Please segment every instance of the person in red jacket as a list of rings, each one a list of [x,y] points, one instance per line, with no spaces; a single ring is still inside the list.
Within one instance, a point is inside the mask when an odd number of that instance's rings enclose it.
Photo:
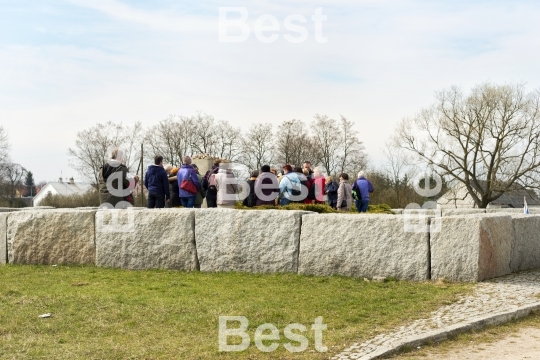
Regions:
[[[324,204],[324,196],[326,184],[326,180],[323,174],[321,169],[317,166],[314,170],[313,177],[313,181],[314,191],[313,189],[314,197],[314,203],[317,204]]]

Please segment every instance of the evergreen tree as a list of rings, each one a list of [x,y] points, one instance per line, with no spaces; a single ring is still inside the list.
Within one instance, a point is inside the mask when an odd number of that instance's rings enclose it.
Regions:
[[[32,196],[32,197],[36,195],[36,190],[33,175],[34,174],[30,171],[28,171],[26,175],[25,182],[25,184],[26,196]]]

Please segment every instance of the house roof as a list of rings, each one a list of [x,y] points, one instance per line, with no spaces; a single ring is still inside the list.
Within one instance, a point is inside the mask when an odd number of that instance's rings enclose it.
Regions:
[[[77,194],[78,195],[83,194],[92,188],[91,184],[84,183],[80,183],[58,182],[49,182],[40,192],[44,191],[46,186],[51,186],[58,194],[63,195],[73,195]]]
[[[540,201],[537,197],[533,197],[527,190],[514,190],[516,191],[508,192],[503,194],[497,199],[491,202],[491,204],[503,205],[507,205],[507,206],[516,208],[520,208],[524,207],[524,199],[525,197],[528,205],[540,205]]]
[[[500,205],[504,207],[519,208],[524,208],[524,199],[525,197],[528,205],[533,205],[540,206],[540,199],[535,195],[533,191],[528,190],[524,189],[518,189],[503,193],[499,198],[489,203],[495,205]],[[485,187],[488,183],[484,180],[479,180],[480,186]],[[478,188],[475,185],[471,183],[472,187],[476,189]],[[464,187],[464,184],[459,185]]]

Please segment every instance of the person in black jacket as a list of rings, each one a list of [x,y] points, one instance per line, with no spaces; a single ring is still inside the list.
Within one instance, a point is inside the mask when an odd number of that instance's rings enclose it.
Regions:
[[[332,176],[329,176],[326,178],[325,193],[327,195],[327,199],[328,203],[332,208],[336,209],[337,202],[338,198],[338,192],[339,186],[334,180]]]
[[[275,174],[271,170],[270,165],[263,165],[261,168],[261,173],[257,180],[255,184],[256,206],[266,205],[275,206],[276,204],[276,200],[279,195],[279,183]]]
[[[203,181],[202,186],[206,193],[207,208],[217,208],[217,190],[215,184],[215,176],[219,170],[219,165],[221,161],[220,159],[216,159],[213,164],[212,168],[206,172],[205,176],[203,177]],[[209,183],[212,182],[212,184]]]
[[[172,165],[166,165],[164,168],[168,175],[169,186],[170,198],[170,204],[169,202],[170,207],[180,207],[181,205],[179,194],[179,189],[177,179],[177,174],[180,168],[174,167],[173,169]]]
[[[255,191],[255,185],[257,178],[259,175],[259,171],[257,170],[252,170],[250,174],[250,178],[247,182],[247,183],[249,187],[249,194],[243,201],[243,205],[247,207],[255,207],[257,204],[257,199],[258,201]]]
[[[132,182],[127,178],[128,168],[123,163],[123,153],[118,149],[114,149],[111,154],[111,158],[100,169],[98,184],[101,205],[107,205],[116,208],[126,208],[133,204],[133,198],[131,194],[132,191],[139,179],[136,175]]]
[[[165,208],[165,202],[169,203],[170,196],[168,176],[163,166],[163,157],[157,154],[154,159],[154,164],[149,165],[144,180],[145,185],[148,190],[148,201],[147,208]]]

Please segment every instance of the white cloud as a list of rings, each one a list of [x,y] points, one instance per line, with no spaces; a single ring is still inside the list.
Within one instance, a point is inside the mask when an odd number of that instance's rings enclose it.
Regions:
[[[217,24],[215,20],[204,17],[190,15],[186,16],[171,15],[169,11],[144,11],[114,0],[66,0],[73,4],[99,11],[114,19],[145,25],[153,29],[185,33],[191,33],[195,32],[200,33],[215,31]]]
[[[68,173],[67,157],[32,158],[33,154],[59,154],[72,145],[75,133],[99,121],[143,121],[147,126],[171,114],[189,115],[201,110],[239,125],[249,125],[254,122],[280,122],[294,117],[309,121],[316,112],[336,117],[342,114],[355,121],[371,157],[377,160],[380,147],[392,132],[395,123],[432,102],[434,91],[453,84],[461,85],[465,88],[486,80],[497,82],[528,80],[530,88],[540,86],[540,74],[537,69],[540,53],[536,40],[540,32],[535,25],[540,7],[527,4],[508,7],[490,3],[451,5],[421,1],[385,2],[327,1],[320,3],[329,18],[323,29],[329,40],[327,44],[315,43],[311,27],[309,40],[301,44],[289,44],[282,37],[273,44],[261,44],[253,38],[242,44],[219,44],[217,34],[218,1],[197,3],[200,11],[162,10],[146,10],[115,1],[69,0],[78,6],[68,11],[96,10],[73,30],[72,26],[57,24],[53,33],[48,24],[35,24],[44,40],[35,42],[0,43],[0,118],[7,121],[13,145],[13,157],[35,172],[37,179],[55,179],[62,169]],[[247,6],[252,24],[258,14],[270,13],[282,21],[287,14],[298,13],[309,18],[315,8],[312,2],[298,0],[274,2],[233,1],[229,6]]]

